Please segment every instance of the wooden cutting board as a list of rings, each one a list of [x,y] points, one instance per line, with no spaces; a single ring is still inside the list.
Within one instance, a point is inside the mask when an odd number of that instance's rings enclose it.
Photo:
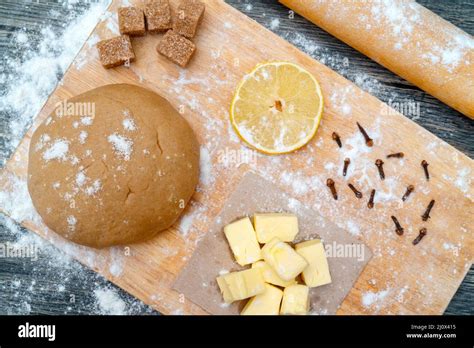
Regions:
[[[245,172],[252,170],[278,185],[285,191],[339,226],[360,237],[373,250],[374,256],[337,312],[343,314],[375,313],[412,314],[442,314],[473,261],[473,190],[471,179],[474,170],[473,161],[325,66],[306,55],[285,41],[221,1],[206,1],[206,13],[195,42],[198,51],[187,69],[180,69],[157,54],[155,50],[160,34],[132,39],[137,61],[130,66],[107,70],[100,65],[94,45],[98,40],[116,35],[116,3],[112,4],[41,111],[11,159],[1,173],[0,180],[3,195],[12,198],[4,201],[0,209],[130,293],[165,314],[176,313],[203,314],[203,310],[172,289],[172,284],[230,194]],[[147,243],[111,248],[99,251],[74,245],[64,240],[46,227],[35,213],[16,212],[17,204],[27,205],[28,197],[25,186],[28,148],[32,131],[53,109],[56,103],[93,88],[110,83],[134,83],[155,91],[166,97],[180,111],[193,127],[201,144],[201,182],[184,216],[176,225]],[[304,148],[293,154],[271,157],[259,154],[243,164],[227,160],[245,153],[246,149],[234,133],[228,120],[228,111],[234,88],[243,75],[260,62],[270,60],[288,60],[305,67],[320,81],[325,100],[323,120],[315,138]],[[355,122],[360,122],[374,139],[374,148],[366,148]],[[335,179],[339,192],[339,201],[333,201],[325,184],[327,177]],[[390,215],[396,215],[405,228],[405,235],[400,237],[395,234]],[[387,179],[380,182],[374,160],[384,158]],[[436,203],[428,222],[422,223],[420,216],[432,198]],[[345,180],[340,173],[344,157],[351,157],[352,161],[348,176]],[[374,210],[366,207],[368,194],[373,187],[378,191]],[[415,247],[411,243],[422,226],[428,228],[428,235]],[[365,195],[359,201],[347,187],[346,181],[354,183]],[[415,192],[404,204],[400,199],[409,183],[416,186]],[[424,159],[430,163],[431,181],[425,180],[420,163]],[[343,148],[339,150],[330,136],[334,130],[342,136]],[[406,154],[405,159],[385,159],[386,154],[400,151]]]

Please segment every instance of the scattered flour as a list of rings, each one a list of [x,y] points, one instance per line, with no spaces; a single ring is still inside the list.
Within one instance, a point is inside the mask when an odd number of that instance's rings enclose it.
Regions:
[[[101,190],[102,186],[100,179],[96,179],[90,186],[86,187],[85,192],[86,194],[90,196],[94,196],[95,194]]]
[[[113,277],[118,277],[123,273],[124,261],[124,252],[122,248],[120,247],[113,247],[111,248],[110,249],[110,254],[109,271]]]
[[[360,234],[360,229],[358,225],[353,221],[352,220],[348,220],[346,224],[347,229],[350,234],[354,236],[359,236]]]
[[[79,135],[79,142],[82,144],[84,144],[88,136],[88,133],[85,131],[81,131]]]
[[[85,117],[81,117],[81,123],[86,126],[88,126],[92,125],[93,121],[93,118],[90,116],[83,116]]]
[[[130,131],[135,131],[136,129],[136,125],[133,119],[131,118],[125,118],[122,123],[123,126],[125,130]]]
[[[397,40],[394,47],[395,49],[399,50],[403,49],[404,45],[410,42],[416,42],[417,38],[416,33],[413,29],[423,20],[423,7],[414,1],[405,2],[386,0],[371,3],[372,18],[377,22],[377,25],[385,27],[391,30],[390,36]],[[420,56],[430,65],[436,65],[446,70],[450,73],[454,72],[460,63],[472,64],[469,58],[465,59],[470,53],[474,47],[474,40],[470,35],[455,27],[449,27],[444,30],[440,30],[439,27],[431,28],[438,33],[438,40],[444,42],[440,45],[436,44],[431,44],[428,46],[423,46],[423,52]],[[360,18],[360,22],[363,26],[367,18]],[[439,23],[434,23],[434,25],[439,25]],[[427,25],[433,24],[428,22]]]
[[[377,292],[368,291],[363,294],[362,299],[362,305],[367,308],[370,307],[375,304],[376,305],[381,302],[385,299],[389,292],[389,290],[385,290]]]
[[[46,149],[42,156],[45,161],[56,160],[64,161],[67,160],[67,154],[69,150],[69,141],[68,141],[64,139],[59,139],[54,141],[48,149]]]
[[[178,222],[178,229],[181,235],[185,238],[192,230],[193,224],[196,220],[198,221],[202,221],[206,218],[203,213],[207,212],[207,208],[201,205],[197,205],[192,200],[189,205],[184,214],[183,214]]]
[[[133,149],[133,142],[129,139],[128,138],[116,133],[112,133],[114,134],[109,135],[107,139],[108,139],[109,143],[111,143],[115,151],[116,156],[123,158],[126,161],[130,160],[130,157],[132,153]]]
[[[100,288],[94,290],[94,294],[96,299],[96,301],[100,314],[107,315],[122,315],[126,314],[126,304],[115,291],[109,288]]]
[[[71,215],[67,217],[67,219],[68,227],[70,231],[74,231],[76,227],[77,219],[72,215]]]
[[[280,23],[279,19],[277,18],[275,18],[271,20],[270,24],[270,28],[273,30],[277,29],[279,27]]]
[[[202,146],[200,148],[200,183],[204,186],[208,186],[213,183],[214,179],[212,171],[212,160],[209,151],[206,147]]]
[[[9,114],[8,135],[5,139],[8,148],[11,152],[16,148],[24,133],[31,123],[56,85],[59,79],[65,72],[95,26],[99,17],[108,5],[108,1],[101,1],[90,5],[86,11],[80,10],[69,11],[65,14],[57,12],[58,19],[65,22],[63,30],[57,30],[58,23],[52,21],[50,26],[44,26],[39,34],[39,38],[34,40],[30,35],[38,35],[25,32],[19,32],[16,37],[23,53],[20,58],[12,53],[7,62],[8,74],[0,74],[0,81],[6,86],[0,93],[0,110]],[[37,47],[30,46],[30,42],[39,42]]]
[[[194,215],[192,214],[187,214],[183,216],[182,216],[179,223],[179,229],[182,235],[184,236],[188,235],[194,220]]]
[[[20,222],[28,220],[29,221],[39,222],[40,219],[34,207],[28,191],[26,180],[22,180],[11,174],[8,179],[12,186],[12,190],[0,190],[0,203],[1,205],[13,220]]]
[[[86,182],[88,179],[86,175],[81,171],[76,176],[76,183],[78,187],[82,187]]]
[[[44,147],[51,139],[49,135],[45,133],[41,135],[39,140],[37,144],[35,144],[35,150],[36,152],[44,148]]]

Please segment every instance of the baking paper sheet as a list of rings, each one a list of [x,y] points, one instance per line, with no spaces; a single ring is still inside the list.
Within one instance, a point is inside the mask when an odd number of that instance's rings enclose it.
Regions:
[[[251,216],[255,213],[262,212],[284,212],[296,214],[299,221],[299,232],[296,237],[295,242],[318,238],[322,238],[325,245],[332,280],[331,284],[310,289],[310,310],[312,314],[334,314],[352,287],[361,272],[372,256],[371,252],[367,246],[354,236],[329,221],[316,212],[307,208],[300,202],[290,197],[275,185],[255,173],[249,172],[243,178],[227,201],[206,235],[198,245],[193,255],[178,277],[173,288],[184,295],[185,300],[190,300],[211,314],[230,315],[239,313],[246,301],[238,301],[229,305],[224,303],[215,278],[223,273],[245,269],[250,267],[240,267],[235,261],[223,231],[224,226],[244,216]]]

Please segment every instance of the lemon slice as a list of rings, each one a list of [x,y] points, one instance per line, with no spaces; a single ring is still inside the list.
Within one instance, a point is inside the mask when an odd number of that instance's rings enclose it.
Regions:
[[[280,154],[295,151],[309,142],[315,134],[321,118],[323,107],[323,98],[319,84],[315,78],[306,70],[292,63],[286,62],[270,62],[257,65],[254,70],[245,76],[239,84],[232,101],[230,115],[232,124],[240,138],[246,142],[252,148],[268,154]]]

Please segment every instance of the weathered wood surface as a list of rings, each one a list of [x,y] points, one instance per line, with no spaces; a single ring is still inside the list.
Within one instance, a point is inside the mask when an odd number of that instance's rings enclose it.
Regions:
[[[267,2],[252,2],[252,7],[247,3],[230,1],[230,3],[248,15],[291,41],[295,32],[301,34],[317,43],[322,48],[312,53],[318,59],[333,53],[340,59],[348,57],[350,69],[338,69],[337,64],[333,67],[348,78],[355,77],[354,72],[364,72],[380,81],[380,87],[375,91],[370,91],[385,102],[395,98],[407,98],[421,103],[421,114],[411,117],[418,123],[472,158],[474,151],[472,136],[474,128],[473,122],[456,114],[456,112],[407,83],[328,35],[310,23],[296,16],[292,19],[288,17],[287,9],[280,5]],[[0,261],[0,272],[1,290],[0,313],[16,312],[17,300],[13,297],[17,293],[22,294],[21,287],[30,285],[32,280],[37,283],[38,289],[45,289],[34,293],[29,292],[32,313],[70,313],[89,312],[92,308],[90,290],[94,288],[97,275],[88,271],[91,277],[84,277],[80,283],[71,282],[64,293],[76,293],[85,299],[72,306],[65,300],[66,295],[55,292],[54,286],[57,270],[42,267],[40,263],[32,264],[28,261],[16,260]],[[61,6],[48,2],[32,3],[26,10],[24,4],[13,2],[3,2],[0,6],[1,30],[0,34],[2,50],[13,49],[9,45],[9,35],[17,29],[25,26],[32,30],[38,30],[42,24],[48,22],[47,11],[55,6],[61,11]],[[451,3],[430,1],[421,3],[468,32],[472,33],[474,27],[473,22],[474,3],[462,1]],[[473,273],[472,268],[445,313],[472,313]],[[7,280],[20,279],[20,289],[15,289]],[[5,125],[8,114],[0,122]],[[279,20],[278,26],[274,22],[275,17]],[[56,23],[57,29],[60,30],[60,23]],[[3,240],[8,239],[6,232]]]

